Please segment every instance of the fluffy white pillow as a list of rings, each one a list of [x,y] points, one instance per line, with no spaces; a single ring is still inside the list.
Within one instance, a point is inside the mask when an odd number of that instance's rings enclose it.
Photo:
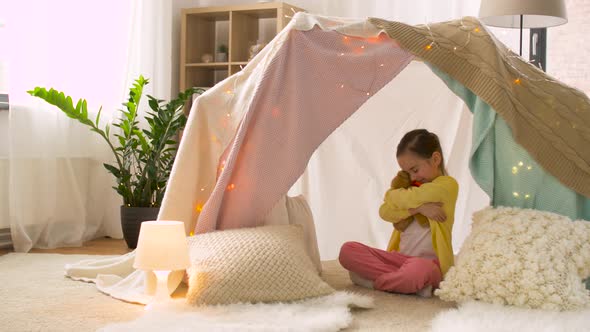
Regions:
[[[244,302],[263,302],[290,301],[330,294],[335,291],[319,277],[316,270],[305,249],[302,226],[296,225],[273,225],[259,227],[228,230],[202,234],[189,238],[189,245],[192,264],[188,271],[189,277],[189,288],[187,294],[187,302],[197,305],[224,304]]]
[[[472,300],[479,300],[490,303],[514,305],[522,307],[561,310],[573,310],[588,306],[590,302],[590,294],[581,281],[590,276],[590,221],[572,221],[566,217],[552,213],[533,210],[532,209],[504,208],[487,208],[474,214],[472,230],[459,253],[455,266],[450,269],[436,294],[445,300],[462,302]]]

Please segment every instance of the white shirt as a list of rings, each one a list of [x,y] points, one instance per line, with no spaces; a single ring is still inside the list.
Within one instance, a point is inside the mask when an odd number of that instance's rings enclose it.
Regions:
[[[437,257],[433,247],[430,227],[423,227],[415,220],[408,226],[404,232],[401,232],[399,250],[400,253],[410,256],[432,259],[436,259]]]

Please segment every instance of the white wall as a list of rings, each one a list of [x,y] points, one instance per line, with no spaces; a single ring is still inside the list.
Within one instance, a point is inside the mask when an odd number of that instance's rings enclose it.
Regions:
[[[548,29],[547,62],[547,69],[548,73],[567,84],[574,86],[586,93],[590,95],[590,20],[588,20],[590,13],[590,1],[586,0],[566,0],[566,5],[568,12],[568,23],[564,25]]]

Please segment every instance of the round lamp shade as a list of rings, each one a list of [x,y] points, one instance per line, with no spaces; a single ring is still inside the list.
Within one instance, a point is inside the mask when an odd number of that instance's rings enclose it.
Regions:
[[[520,28],[520,16],[523,15],[523,24],[522,28],[541,28],[561,25],[567,23],[567,15],[564,0],[482,0],[479,15],[480,19],[488,26],[512,28]]]
[[[133,267],[144,270],[183,270],[190,266],[188,247],[185,232],[184,223],[179,221],[146,221],[142,222]]]

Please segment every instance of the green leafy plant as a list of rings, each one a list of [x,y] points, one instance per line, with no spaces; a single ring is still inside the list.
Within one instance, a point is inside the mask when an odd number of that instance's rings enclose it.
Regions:
[[[228,53],[228,49],[226,45],[224,44],[220,44],[218,47],[218,53],[226,53],[226,54]]]
[[[57,107],[69,117],[87,126],[105,140],[112,151],[116,160],[116,164],[104,164],[105,168],[116,178],[117,186],[113,188],[121,195],[126,206],[139,207],[160,207],[177,150],[177,133],[185,126],[187,118],[183,110],[186,101],[195,94],[201,94],[205,90],[197,88],[191,88],[179,94],[177,98],[170,101],[161,100],[148,95],[150,110],[145,117],[149,128],[143,129],[139,128],[138,110],[144,87],[150,82],[141,75],[130,89],[128,99],[120,110],[121,114],[112,125],[121,129],[112,135],[110,125],[106,124],[103,131],[100,127],[101,108],[93,121],[89,118],[86,99],[79,99],[74,108],[71,97],[53,89],[48,90],[42,87],[37,87],[27,93],[33,96],[38,97]],[[116,145],[111,141],[114,136]]]

